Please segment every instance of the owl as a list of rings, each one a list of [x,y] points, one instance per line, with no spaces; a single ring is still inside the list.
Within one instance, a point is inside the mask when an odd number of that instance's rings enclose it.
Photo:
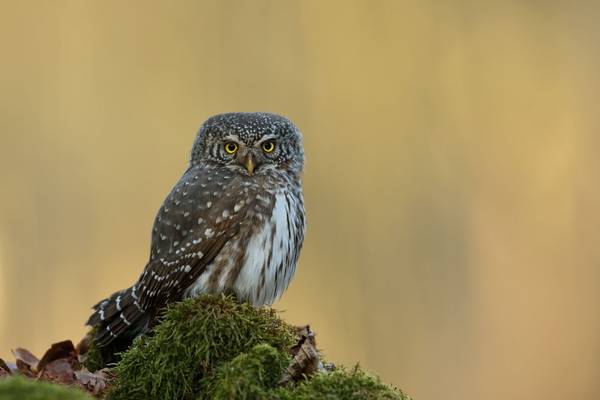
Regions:
[[[129,341],[150,329],[168,304],[204,293],[225,293],[235,295],[237,299],[258,306],[271,304],[284,292],[293,276],[305,233],[305,214],[301,181],[304,159],[301,133],[295,125],[284,117],[268,113],[227,113],[211,117],[201,127],[194,142],[189,166],[162,204],[154,221],[149,259],[139,278],[130,288],[117,292],[95,305],[87,324],[95,328],[94,342],[101,348],[115,341]]]

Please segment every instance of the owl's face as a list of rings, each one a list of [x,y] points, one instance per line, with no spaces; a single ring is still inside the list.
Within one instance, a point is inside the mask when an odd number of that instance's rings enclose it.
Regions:
[[[274,114],[264,113],[228,113],[214,116],[208,119],[201,127],[192,150],[191,165],[210,164],[226,168],[237,173],[248,176],[266,174],[273,170],[281,170],[296,175],[300,174],[302,170],[304,157],[301,134],[296,126],[285,118]]]

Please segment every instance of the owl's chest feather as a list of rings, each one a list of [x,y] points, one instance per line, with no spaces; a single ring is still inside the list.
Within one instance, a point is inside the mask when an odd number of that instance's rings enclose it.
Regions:
[[[191,296],[207,291],[214,292],[233,291],[240,300],[249,302],[255,305],[272,304],[283,292],[287,287],[295,271],[296,264],[304,236],[304,210],[301,198],[295,196],[291,193],[282,191],[276,193],[272,199],[273,203],[271,217],[260,219],[260,224],[253,226],[248,236],[242,235],[228,243],[216,259],[198,279],[190,290]],[[215,273],[219,274],[216,287],[210,287],[210,276]],[[224,271],[237,271],[235,278]]]
[[[280,296],[287,287],[295,271],[295,267],[303,236],[302,217],[298,214],[303,212],[296,200],[289,193],[277,193],[275,197],[275,202],[271,218],[264,222],[263,226],[252,235],[245,250],[244,264],[234,285],[234,291],[241,297],[256,305],[271,304]]]

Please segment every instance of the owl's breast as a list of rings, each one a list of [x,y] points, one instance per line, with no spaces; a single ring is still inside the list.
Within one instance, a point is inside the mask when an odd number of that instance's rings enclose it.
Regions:
[[[301,199],[296,198],[290,193],[281,192],[276,194],[271,218],[264,222],[262,226],[251,235],[245,250],[244,263],[234,285],[234,292],[240,297],[256,305],[271,304],[279,297],[287,287],[294,274],[297,260],[304,236],[304,213]]]
[[[288,191],[277,191],[272,197],[263,199],[271,203],[271,214],[249,215],[240,233],[225,245],[214,261],[188,290],[188,296],[206,292],[218,293],[223,292],[233,292],[240,300],[249,302],[257,306],[271,304],[284,292],[293,276],[304,237],[305,219],[302,196]]]

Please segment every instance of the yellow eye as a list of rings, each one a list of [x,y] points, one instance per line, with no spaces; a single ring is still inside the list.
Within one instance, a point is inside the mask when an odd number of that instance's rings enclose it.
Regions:
[[[237,152],[238,146],[236,143],[232,142],[227,142],[224,147],[225,151],[229,154],[233,154]]]
[[[275,143],[271,141],[267,141],[262,144],[262,149],[267,153],[272,153],[275,148]]]

